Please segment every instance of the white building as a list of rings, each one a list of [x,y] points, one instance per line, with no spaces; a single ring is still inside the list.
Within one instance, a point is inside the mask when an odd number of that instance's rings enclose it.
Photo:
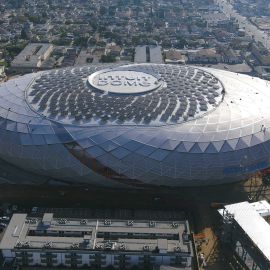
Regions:
[[[32,266],[36,265],[41,266],[54,267],[62,265],[69,267],[95,266],[100,268],[112,265],[116,268],[137,266],[147,267],[155,265],[176,265],[185,269],[191,269],[191,262],[193,254],[189,231],[189,226],[187,221],[144,221],[122,220],[99,220],[59,219],[53,218],[53,214],[46,213],[42,219],[30,218],[25,214],[14,214],[0,244],[0,248],[5,261],[18,265]]]
[[[134,62],[137,63],[150,63],[161,64],[163,63],[162,50],[161,46],[151,45],[140,45],[135,48],[135,53]]]
[[[223,241],[227,243],[236,254],[240,261],[250,270],[263,270],[270,269],[270,226],[266,218],[270,216],[270,204],[266,201],[260,201],[254,203],[244,202],[228,205],[223,209],[219,210],[219,212],[223,218]]]

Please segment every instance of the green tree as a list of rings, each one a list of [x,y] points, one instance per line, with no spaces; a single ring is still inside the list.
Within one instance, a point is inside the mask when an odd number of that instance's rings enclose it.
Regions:
[[[109,63],[117,61],[116,60],[114,56],[108,55],[102,55],[100,61],[100,62],[105,63]]]
[[[101,16],[105,15],[107,11],[107,8],[105,6],[101,6],[99,11]]]
[[[45,23],[45,20],[41,18],[43,17],[38,16],[30,15],[28,18],[30,22],[33,22],[35,24],[40,24]]]
[[[87,47],[88,38],[84,37],[79,37],[74,40],[74,45],[76,46]]]
[[[28,38],[26,31],[23,29],[21,31],[21,38],[25,40],[29,39]]]
[[[182,49],[188,44],[186,40],[187,39],[179,38],[178,37],[176,45],[174,46],[179,49]]]
[[[19,54],[26,45],[28,43],[20,43],[13,45],[9,45],[6,47],[6,51],[7,51],[9,55],[13,57]]]
[[[65,38],[67,36],[67,32],[63,30],[61,30],[60,35],[61,38]]]

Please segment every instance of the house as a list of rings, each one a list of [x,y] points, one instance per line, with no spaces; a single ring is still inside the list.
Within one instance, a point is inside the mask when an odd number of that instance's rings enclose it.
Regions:
[[[169,49],[171,50],[165,51],[165,63],[170,64],[185,64],[186,60],[185,56],[178,50],[174,49]]]
[[[221,55],[218,53],[217,53],[215,49],[201,49],[201,50],[194,52],[190,52],[188,55],[188,59],[190,63],[207,63],[212,64],[221,62]]]

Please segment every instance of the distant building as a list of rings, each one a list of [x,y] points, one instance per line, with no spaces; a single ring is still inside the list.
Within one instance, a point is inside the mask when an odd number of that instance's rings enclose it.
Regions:
[[[115,57],[119,57],[122,49],[121,47],[115,44],[109,44],[105,50],[105,54],[108,55]]]
[[[149,221],[115,220],[64,219],[54,218],[52,213],[47,213],[41,218],[31,218],[24,214],[14,214],[8,226],[0,244],[0,248],[5,262],[20,266],[38,266],[53,267],[62,266],[76,268],[93,266],[98,269],[112,265],[113,267],[122,269],[134,266],[139,266],[144,269],[152,266],[167,265],[178,266],[187,270],[192,268],[192,260],[193,254],[188,222],[184,221]]]
[[[42,65],[45,60],[48,59],[53,50],[53,45],[49,44],[41,43],[30,43],[19,53],[12,62],[11,65],[11,70],[17,72],[21,73],[25,73],[42,69]]]
[[[227,205],[224,209],[218,210],[223,219],[223,234],[222,240],[229,245],[230,249],[234,252],[237,258],[250,270],[263,270],[270,269],[270,226],[266,219],[270,216],[270,204],[266,201],[261,201],[253,203],[245,202]]]
[[[178,50],[174,49],[169,49],[171,50],[165,51],[165,63],[170,64],[185,64],[186,60],[184,55]]]
[[[162,50],[161,46],[149,46],[150,56],[150,63],[154,63],[159,64],[163,63]]]
[[[132,48],[124,48],[121,50],[120,59],[122,61],[132,61],[134,56],[134,49]]]
[[[5,68],[4,66],[0,66],[0,82],[4,81],[6,79]]]
[[[28,21],[26,21],[23,26],[22,33],[24,33],[25,37],[24,35],[24,38],[30,39],[32,35],[31,36],[31,31],[32,31],[34,27],[32,22]]]
[[[245,29],[242,29],[242,28],[238,30],[238,36],[243,37],[245,36]]]
[[[231,40],[230,46],[234,49],[242,50],[244,49],[248,50],[250,45],[252,41],[251,37],[247,36],[243,37],[239,37],[235,38],[232,42]]]
[[[146,46],[137,46],[135,49],[135,55],[134,62],[137,63],[143,63],[147,62],[146,55]]]
[[[93,56],[91,52],[91,48],[87,48],[89,49],[82,49],[79,54],[76,60],[76,61],[75,65],[78,66],[83,66],[83,65],[92,63],[93,59]]]
[[[261,65],[265,66],[270,65],[270,53],[263,45],[254,43],[253,42],[251,50],[253,54],[257,59],[260,63]]]
[[[154,63],[159,64],[163,63],[162,51],[161,46],[151,45],[140,45],[135,48],[135,55],[134,62],[137,63]]]
[[[270,80],[270,67],[268,66],[256,66],[254,69],[256,72],[258,76],[258,77],[262,78],[266,80]]]
[[[67,67],[72,66],[74,65],[78,55],[78,50],[75,48],[71,47],[69,48],[65,48],[65,53],[61,63],[61,67]]]
[[[202,17],[207,23],[207,27],[212,27],[217,26],[221,24],[227,23],[231,20],[223,13],[215,12],[216,13],[211,12],[209,13],[205,13]]]
[[[233,41],[235,38],[236,37],[235,34],[224,30],[216,29],[218,30],[213,30],[213,34],[214,33],[217,40],[223,43],[227,43]]]
[[[5,70],[4,66],[0,66],[0,77],[3,73],[4,75],[4,70]]]
[[[202,63],[213,64],[221,62],[221,55],[218,53],[213,49],[201,49],[201,50],[194,52],[190,52],[188,55],[188,59],[190,63]]]
[[[222,62],[230,64],[239,64],[243,62],[243,61],[240,55],[237,54],[236,51],[230,48],[224,48],[222,51]]]

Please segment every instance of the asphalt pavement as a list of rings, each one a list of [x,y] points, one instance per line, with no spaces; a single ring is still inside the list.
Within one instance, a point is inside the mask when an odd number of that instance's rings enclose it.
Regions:
[[[270,36],[266,33],[258,28],[253,24],[244,16],[240,14],[234,9],[232,0],[232,4],[227,0],[215,0],[215,3],[219,5],[224,14],[231,17],[236,19],[239,24],[240,28],[246,29],[245,30],[247,35],[253,38],[256,42],[261,42],[269,51],[270,49]]]

